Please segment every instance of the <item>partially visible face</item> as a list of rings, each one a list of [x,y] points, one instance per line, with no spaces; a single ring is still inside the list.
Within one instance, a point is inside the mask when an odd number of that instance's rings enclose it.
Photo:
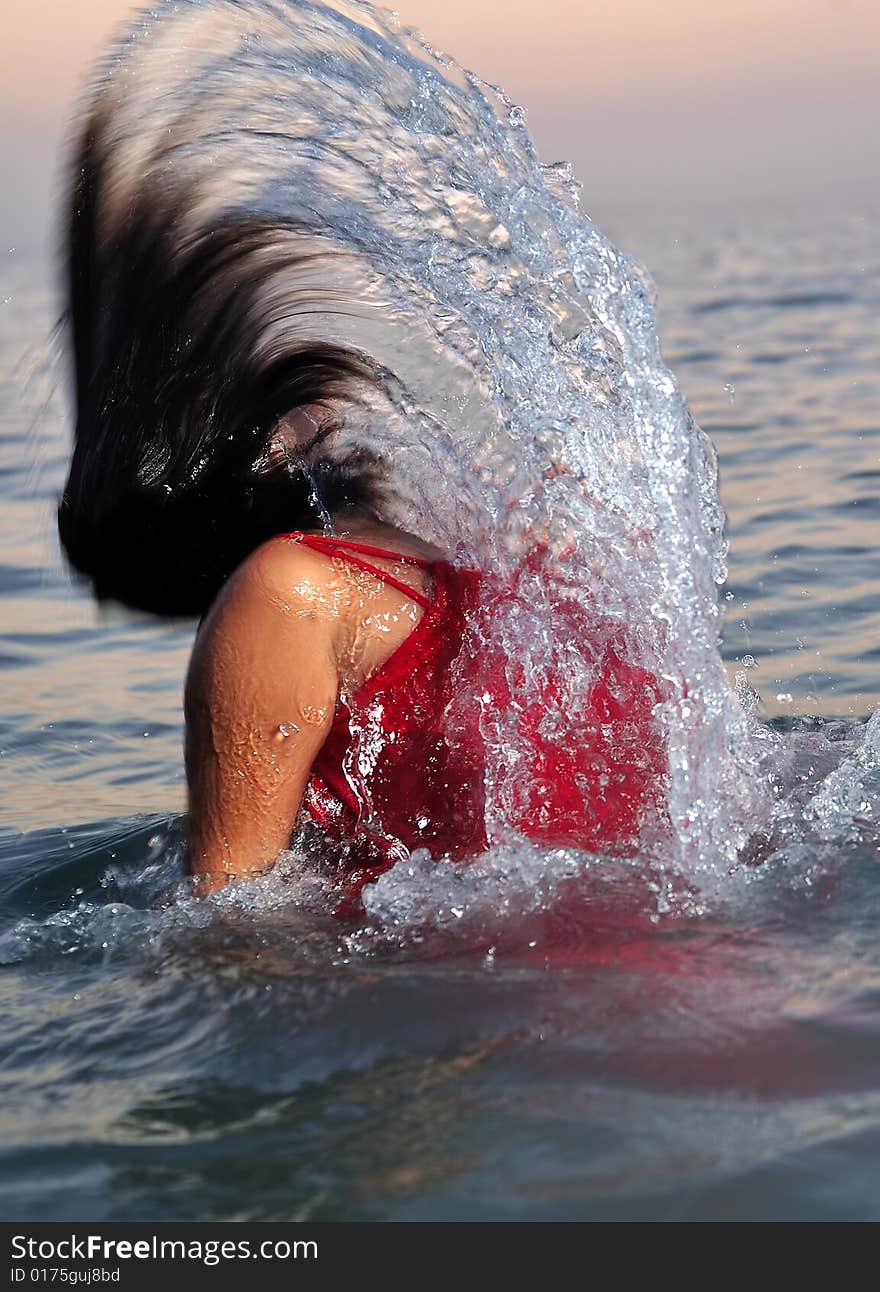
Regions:
[[[285,415],[277,422],[269,443],[267,465],[272,466],[283,460],[298,457],[305,453],[322,434],[328,432],[335,419],[334,413],[327,405],[313,404],[298,408]]]

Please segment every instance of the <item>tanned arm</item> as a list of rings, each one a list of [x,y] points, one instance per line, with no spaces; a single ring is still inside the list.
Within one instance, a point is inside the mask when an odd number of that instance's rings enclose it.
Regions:
[[[339,683],[338,652],[340,617],[312,555],[292,546],[274,543],[255,553],[230,581],[199,633],[189,669],[185,698],[190,867],[197,891],[210,892],[231,881],[267,871],[288,843],[315,758],[332,725]]]

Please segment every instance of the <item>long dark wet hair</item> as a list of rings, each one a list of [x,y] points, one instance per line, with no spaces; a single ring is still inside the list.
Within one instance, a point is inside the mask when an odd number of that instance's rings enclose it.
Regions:
[[[278,423],[294,410],[357,397],[357,388],[377,377],[368,361],[333,344],[281,337],[268,349],[256,344],[279,309],[268,288],[282,275],[295,284],[297,269],[315,260],[295,226],[274,220],[228,214],[208,228],[189,229],[186,200],[143,190],[120,196],[111,180],[112,136],[107,119],[95,111],[80,140],[68,219],[67,282],[75,380],[75,439],[69,475],[57,512],[61,541],[72,566],[90,581],[96,596],[166,616],[203,615],[232,571],[259,543],[280,532],[317,525],[323,509],[372,504],[377,494],[377,465],[365,449],[338,460],[331,456],[332,420],[290,454],[272,452]]]

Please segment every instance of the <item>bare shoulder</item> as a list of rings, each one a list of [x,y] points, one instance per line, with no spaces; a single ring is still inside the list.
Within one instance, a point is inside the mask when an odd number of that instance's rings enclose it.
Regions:
[[[333,724],[339,690],[338,617],[333,614],[329,567],[293,541],[272,540],[249,556],[228,581],[200,629],[192,653],[184,696],[190,859],[193,872],[208,889],[229,879],[266,869],[286,844],[300,807],[313,763]]]
[[[295,631],[298,621],[304,617],[326,623],[329,630],[337,626],[341,608],[331,566],[324,556],[291,539],[279,536],[263,544],[247,557],[229,579],[206,619],[203,631],[221,629],[228,632],[244,617],[272,621],[277,629]]]
[[[343,627],[338,594],[334,586],[329,562],[293,540],[272,539],[250,554],[229,579],[201,627],[194,645],[187,682],[187,700],[222,685],[228,692],[270,690],[283,678],[288,686],[295,678],[313,678],[320,667],[322,690],[336,689],[338,645]]]

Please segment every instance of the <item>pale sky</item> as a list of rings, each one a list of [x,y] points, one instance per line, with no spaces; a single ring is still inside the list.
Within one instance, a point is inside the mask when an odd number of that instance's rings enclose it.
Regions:
[[[727,207],[807,203],[856,208],[880,200],[877,136],[880,113],[880,0],[736,0],[736,4],[691,0],[393,0],[404,22],[421,27],[432,42],[523,104],[543,161],[570,159],[584,185],[584,207],[601,225],[603,213],[631,207],[678,210],[690,204]],[[123,0],[6,0],[0,61],[0,165],[3,174],[0,236],[5,246],[39,244],[48,230],[67,125],[91,61],[120,19],[137,7]]]

